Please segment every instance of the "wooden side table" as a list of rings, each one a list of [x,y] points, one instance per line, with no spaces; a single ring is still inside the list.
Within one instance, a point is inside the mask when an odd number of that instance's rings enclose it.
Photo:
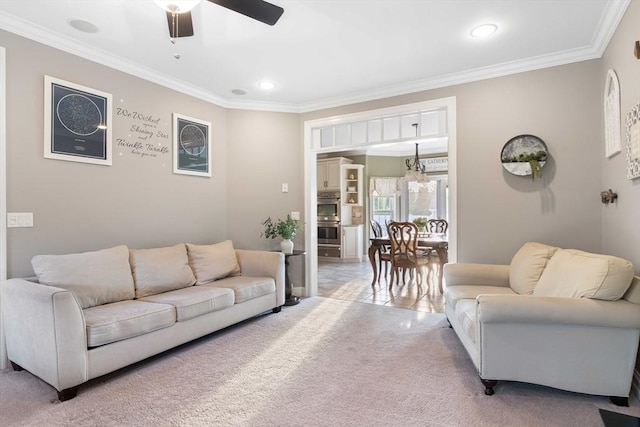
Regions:
[[[293,294],[293,284],[290,278],[289,267],[290,265],[289,258],[293,256],[303,255],[307,252],[303,250],[295,250],[290,254],[284,254],[285,256],[285,306],[290,306],[298,304],[300,302],[300,298],[294,295]],[[275,252],[281,252],[280,250]]]

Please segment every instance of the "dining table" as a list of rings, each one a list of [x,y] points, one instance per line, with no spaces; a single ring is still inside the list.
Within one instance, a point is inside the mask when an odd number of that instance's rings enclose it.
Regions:
[[[418,247],[430,247],[438,254],[438,286],[440,293],[443,293],[443,286],[442,282],[444,265],[448,262],[448,238],[446,234],[436,233],[427,233],[418,235]],[[372,284],[373,287],[378,280],[378,271],[376,267],[376,255],[379,254],[381,248],[386,245],[391,245],[391,239],[387,236],[370,237],[370,245],[368,253],[369,259],[374,273]]]

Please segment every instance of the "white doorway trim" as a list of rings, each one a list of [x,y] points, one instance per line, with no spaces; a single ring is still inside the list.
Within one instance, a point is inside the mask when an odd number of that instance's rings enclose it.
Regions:
[[[305,211],[305,244],[306,248],[305,281],[304,296],[316,296],[318,291],[317,276],[317,214],[316,210],[317,186],[316,162],[318,150],[313,147],[312,129],[341,122],[349,122],[405,112],[409,112],[424,109],[447,109],[447,126],[449,170],[448,172],[449,186],[450,225],[449,230],[449,262],[457,262],[457,166],[456,97],[449,97],[424,102],[337,116],[305,121],[303,130],[304,134],[304,165]],[[334,151],[347,150],[354,147],[336,147]]]
[[[0,281],[7,280],[7,222],[7,164],[6,157],[7,153],[6,146],[6,49],[0,46]],[[5,342],[4,325],[2,320],[3,316],[0,307],[0,369],[5,369],[8,365]]]

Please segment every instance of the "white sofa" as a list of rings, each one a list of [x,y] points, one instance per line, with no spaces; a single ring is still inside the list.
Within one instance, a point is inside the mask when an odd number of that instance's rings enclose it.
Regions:
[[[124,246],[80,254],[35,256],[31,262],[38,279],[10,279],[1,284],[1,299],[8,357],[15,370],[26,369],[54,387],[61,402],[74,397],[80,384],[197,338],[267,311],[279,312],[285,300],[285,282],[284,255],[278,252],[234,250],[231,240],[211,245],[180,244],[171,247],[131,250]]]
[[[498,380],[527,382],[580,393],[610,396],[613,403],[627,407],[638,349],[640,330],[640,277],[634,276],[632,263],[619,258],[528,242],[514,256],[510,265],[463,264],[445,264],[444,275],[446,280],[445,309],[446,316],[472,360],[488,395],[492,395]]]

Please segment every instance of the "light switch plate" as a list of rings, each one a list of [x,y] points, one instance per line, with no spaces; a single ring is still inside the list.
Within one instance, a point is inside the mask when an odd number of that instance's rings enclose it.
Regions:
[[[33,227],[33,215],[32,211],[27,213],[7,213],[7,228]]]
[[[291,219],[294,220],[300,220],[300,212],[291,212],[290,215]]]

